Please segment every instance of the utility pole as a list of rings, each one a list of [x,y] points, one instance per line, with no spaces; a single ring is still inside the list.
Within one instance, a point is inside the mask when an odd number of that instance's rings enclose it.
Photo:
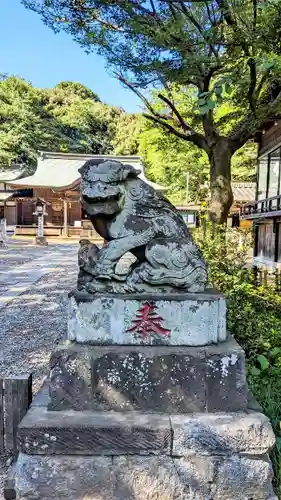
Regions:
[[[186,173],[186,205],[188,202],[189,186],[189,173]]]

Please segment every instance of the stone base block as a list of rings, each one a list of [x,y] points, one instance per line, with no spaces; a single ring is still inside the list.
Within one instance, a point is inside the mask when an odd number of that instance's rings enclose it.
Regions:
[[[137,412],[120,413],[114,412],[100,412],[94,413],[87,411],[83,412],[67,411],[56,412],[48,411],[43,407],[35,407],[30,409],[20,424],[18,433],[19,447],[22,452],[29,454],[56,454],[109,455],[135,454],[148,455],[171,454],[172,438],[171,422],[168,415],[145,414]]]
[[[71,292],[69,301],[68,339],[75,342],[105,345],[116,344],[126,345],[130,344],[143,345],[179,345],[202,346],[226,340],[226,309],[224,296],[212,290],[208,290],[203,293],[191,294],[179,293],[174,295],[154,296],[143,294],[133,294],[125,296],[104,294],[94,295],[83,292]]]
[[[271,467],[269,461],[265,458],[258,460],[241,457],[236,457],[221,461],[214,457],[177,458],[165,456],[151,457],[129,456],[117,457],[50,456],[34,456],[19,454],[15,479],[15,490],[17,500],[64,500],[152,500],[156,499],[171,500],[272,500],[273,495],[271,487]]]
[[[19,426],[18,434],[20,451],[27,454],[38,455],[68,454],[75,455],[106,455],[110,456],[134,454],[145,455],[169,455],[177,457],[208,456],[232,456],[236,454],[252,456],[264,455],[274,446],[275,438],[268,419],[262,413],[252,412],[246,412],[211,414],[173,415],[161,414],[157,415],[138,412],[77,412],[68,410],[59,412],[49,411],[44,407],[33,407],[28,412]]]
[[[157,500],[274,500],[271,484],[272,470],[267,454],[274,444],[274,436],[268,419],[262,414],[255,412],[228,413],[213,415],[200,414],[186,415],[154,415],[135,412],[119,413],[112,412],[100,413],[65,411],[61,412],[50,412],[40,405],[29,410],[19,426],[19,457],[6,486],[7,499],[27,500]]]
[[[235,411],[244,410],[247,405],[247,389],[245,371],[244,353],[235,341],[229,337],[228,342],[206,347],[149,346],[85,346],[74,343],[59,346],[52,356],[51,361],[49,410],[60,410],[65,409],[102,411],[107,410],[123,411],[132,410],[141,410],[153,412],[181,413],[200,412]]]

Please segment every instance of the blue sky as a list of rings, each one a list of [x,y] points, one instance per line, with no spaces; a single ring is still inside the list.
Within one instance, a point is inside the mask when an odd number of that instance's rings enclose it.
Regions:
[[[63,80],[78,81],[87,86],[97,93],[104,102],[122,107],[129,112],[139,111],[140,102],[134,94],[120,85],[118,81],[111,77],[105,68],[105,61],[100,57],[94,54],[88,55],[65,33],[55,34],[45,26],[38,15],[31,11],[24,8],[19,0],[0,0],[0,73],[16,74],[32,82],[35,87],[52,87]]]

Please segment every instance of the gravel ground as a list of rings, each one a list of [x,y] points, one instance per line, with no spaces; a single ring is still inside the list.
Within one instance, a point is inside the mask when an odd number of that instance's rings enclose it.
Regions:
[[[33,390],[34,394],[38,391],[44,378],[48,373],[50,354],[55,345],[66,332],[67,326],[67,293],[76,286],[77,274],[77,258],[78,244],[64,245],[50,245],[44,248],[31,245],[12,242],[7,249],[0,248],[0,297],[4,294],[11,294],[11,290],[21,276],[24,281],[34,269],[46,269],[46,274],[23,293],[17,296],[0,308],[0,377],[31,373],[33,374]],[[4,499],[2,491],[11,457],[7,454],[0,456],[0,500]],[[122,260],[121,266],[127,267],[134,258],[128,255]]]
[[[4,377],[33,372],[33,387],[34,393],[38,391],[43,379],[48,374],[48,365],[50,354],[55,344],[66,331],[67,323],[67,293],[76,285],[77,271],[77,245],[57,246],[52,245],[47,248],[29,247],[19,247],[0,250],[0,273],[3,281],[0,288],[0,295],[9,289],[10,283],[5,283],[5,274],[12,270],[20,270],[20,265],[30,262],[32,267],[36,267],[36,259],[46,256],[46,265],[53,265],[48,259],[48,253],[56,251],[62,260],[53,271],[45,275],[24,293],[15,298],[0,309],[0,376]],[[0,492],[2,491],[10,458],[8,454],[0,457]],[[5,498],[0,493],[0,499]]]
[[[25,293],[15,299],[0,310],[0,343],[1,347],[0,360],[0,372],[2,376],[8,376],[25,373],[32,372],[34,380],[34,389],[37,393],[40,383],[47,371],[50,352],[53,346],[66,331],[67,321],[67,294],[75,285],[78,270],[74,267],[68,271],[63,267],[43,277]]]

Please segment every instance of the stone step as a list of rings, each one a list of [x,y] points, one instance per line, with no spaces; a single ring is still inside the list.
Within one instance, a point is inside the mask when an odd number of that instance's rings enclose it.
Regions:
[[[142,414],[138,412],[121,413],[113,412],[95,412],[64,411],[56,412],[47,410],[41,407],[35,407],[30,409],[20,424],[18,434],[20,450],[28,454],[62,454],[105,455],[140,454],[144,455],[155,454],[171,454],[172,432],[169,416],[162,415]]]
[[[50,390],[49,410],[59,410],[66,409],[100,411],[108,410],[123,411],[141,411],[177,413],[235,411],[247,409],[247,391],[244,352],[230,336],[227,341],[220,344],[203,347],[165,346],[90,346],[67,342],[58,347],[51,357]]]
[[[20,424],[19,431],[20,454],[5,489],[5,498],[19,500],[32,499],[49,500],[58,499],[79,500],[150,500],[158,498],[162,500],[247,500],[274,500],[271,483],[272,468],[266,454],[274,445],[274,435],[268,419],[260,413],[247,411],[233,413],[178,415],[155,415],[136,412],[114,412],[98,413],[70,411],[51,412],[39,405],[30,409]]]
[[[127,455],[168,455],[177,457],[196,456],[232,456],[236,454],[253,456],[264,455],[274,444],[275,438],[268,419],[263,414],[256,412],[246,412],[211,414],[204,414],[200,413],[189,415],[176,414],[172,415],[156,415],[139,412],[96,412],[62,411],[58,412],[50,411],[43,407],[32,407],[20,423],[18,434],[20,451],[31,455],[61,455],[106,455],[110,456]]]

